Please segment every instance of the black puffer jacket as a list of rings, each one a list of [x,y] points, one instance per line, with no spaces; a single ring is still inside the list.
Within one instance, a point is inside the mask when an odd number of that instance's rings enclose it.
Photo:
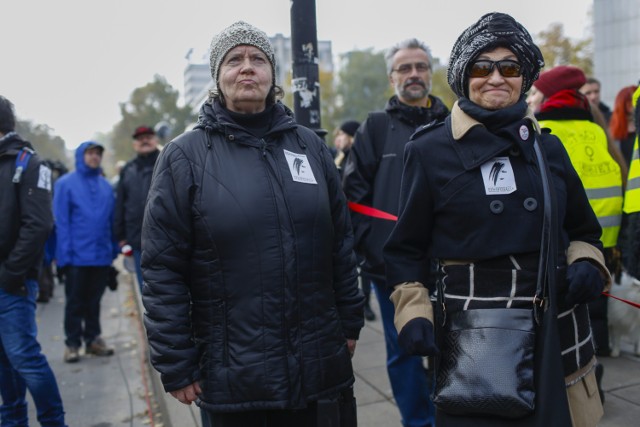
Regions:
[[[418,127],[436,121],[442,121],[450,112],[439,98],[430,95],[430,108],[410,106],[399,101],[398,97],[394,95],[388,102],[384,112],[370,113],[367,119],[356,133],[354,142],[345,166],[343,183],[345,193],[349,201],[372,207],[393,215],[398,213],[398,197],[403,169],[403,155],[405,146]],[[385,273],[382,249],[396,222],[390,220],[374,218],[353,212],[352,216],[355,235],[356,251],[366,260],[362,266],[362,274],[381,284],[385,282]]]
[[[142,235],[145,319],[153,366],[160,372],[166,391],[174,391],[199,380],[203,393],[199,405],[216,412],[303,407],[310,401],[335,394],[354,382],[346,338],[357,338],[363,323],[362,309],[363,299],[358,289],[350,221],[337,170],[326,146],[311,130],[296,125],[282,104],[274,105],[271,130],[260,140],[231,121],[226,110],[217,103],[203,105],[198,126],[165,146],[156,165],[146,208]]]
[[[53,225],[51,202],[51,173],[49,168],[43,165],[37,154],[32,155],[18,185],[12,181],[16,168],[16,156],[23,147],[33,149],[30,143],[23,140],[16,134],[7,134],[0,142],[0,209],[2,216],[0,223],[0,286],[7,291],[17,294],[24,294],[26,291],[24,287],[25,279],[37,279],[40,266],[44,251],[44,244]]]
[[[138,251],[141,247],[141,231],[146,200],[150,186],[153,169],[160,151],[155,151],[145,156],[137,156],[123,167],[118,183],[114,216],[114,232],[118,241],[125,241]]]

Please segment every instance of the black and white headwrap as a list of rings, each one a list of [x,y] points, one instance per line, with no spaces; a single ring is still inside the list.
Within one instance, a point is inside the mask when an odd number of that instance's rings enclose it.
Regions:
[[[459,37],[452,48],[447,75],[448,83],[454,92],[460,97],[468,97],[468,78],[466,74],[467,68],[472,61],[482,53],[498,47],[505,47],[512,51],[517,57],[522,66],[523,76],[522,94],[528,91],[533,83],[538,77],[540,70],[544,65],[544,60],[541,51],[534,43],[528,31],[511,16],[503,13],[494,12],[483,15],[479,20],[464,31]]]

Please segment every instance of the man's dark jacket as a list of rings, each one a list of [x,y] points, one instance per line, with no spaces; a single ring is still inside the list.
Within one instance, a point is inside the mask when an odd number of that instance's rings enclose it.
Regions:
[[[116,203],[114,219],[114,230],[117,241],[125,241],[136,250],[141,250],[141,233],[145,204],[149,190],[154,166],[159,154],[159,150],[144,156],[138,155],[124,166],[120,174],[116,194]]]
[[[218,412],[297,408],[350,387],[354,380],[346,338],[356,339],[363,324],[363,299],[357,288],[357,275],[350,221],[337,170],[326,145],[311,130],[297,125],[281,103],[274,106],[271,129],[260,139],[233,122],[220,103],[204,104],[197,127],[169,143],[160,154],[154,172],[142,229],[145,320],[153,366],[159,371],[166,391],[174,391],[198,381],[203,389],[200,406]],[[312,171],[316,184],[308,179]]]
[[[405,146],[416,129],[421,126],[436,121],[443,121],[450,112],[438,97],[430,96],[431,104],[429,108],[411,107],[400,102],[395,95],[388,101],[384,112],[371,113],[356,134],[345,168],[343,184],[348,201],[375,208],[393,215],[397,215],[399,203],[398,198],[403,168],[403,155]],[[352,213],[356,252],[363,257],[362,274],[381,284],[385,282],[385,273],[382,249],[396,222],[390,220],[374,218],[357,213]]]
[[[23,294],[25,290],[25,279],[37,279],[42,260],[45,242],[53,225],[51,202],[51,179],[50,169],[43,165],[36,153],[32,155],[19,183],[13,183],[16,166],[16,156],[23,147],[33,149],[30,143],[13,134],[7,136],[0,141],[0,209],[2,216],[0,223],[0,286],[8,292]]]

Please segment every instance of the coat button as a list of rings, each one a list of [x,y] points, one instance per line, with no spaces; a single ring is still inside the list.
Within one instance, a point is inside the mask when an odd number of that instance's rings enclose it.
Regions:
[[[523,203],[524,208],[528,211],[534,211],[537,207],[538,203],[536,199],[531,197],[527,198],[526,198]]]
[[[234,135],[228,135],[228,139],[232,141],[235,139]]]
[[[520,149],[517,147],[512,147],[511,149],[510,147],[509,154],[512,156],[516,157],[520,155],[521,153]]]
[[[490,202],[490,208],[491,212],[495,214],[499,214],[503,212],[504,208],[504,203],[498,200],[495,200]]]

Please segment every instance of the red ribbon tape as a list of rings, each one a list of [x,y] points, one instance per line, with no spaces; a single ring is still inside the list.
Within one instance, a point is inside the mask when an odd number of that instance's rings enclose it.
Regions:
[[[372,207],[367,206],[352,202],[348,202],[349,209],[353,211],[364,215],[381,219],[396,221],[398,217],[396,216]]]
[[[606,292],[602,292],[602,294],[610,298],[612,298],[620,301],[630,305],[636,308],[640,308],[640,303],[638,303],[620,298],[610,294]]]

